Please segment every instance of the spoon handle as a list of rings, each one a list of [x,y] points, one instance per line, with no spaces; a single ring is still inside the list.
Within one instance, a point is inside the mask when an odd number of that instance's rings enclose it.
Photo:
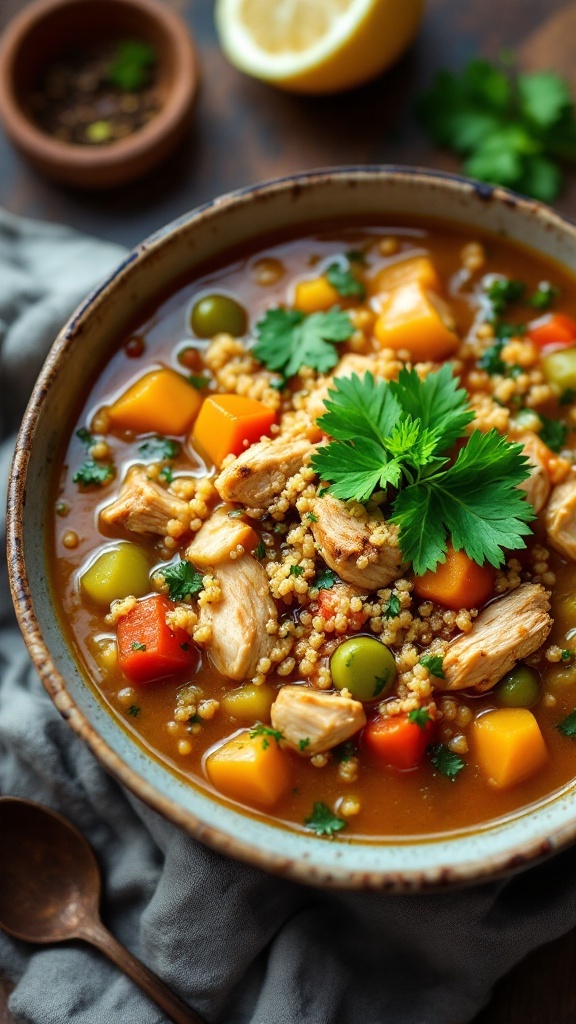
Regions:
[[[205,1020],[168,988],[163,981],[127,950],[105,927],[100,920],[83,923],[77,933],[78,937],[97,947],[125,973],[154,1001],[163,1009],[175,1024],[206,1024]]]

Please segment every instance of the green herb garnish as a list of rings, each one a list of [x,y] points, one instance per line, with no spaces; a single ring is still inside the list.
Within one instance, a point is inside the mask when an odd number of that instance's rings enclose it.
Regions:
[[[170,486],[174,478],[173,470],[168,466],[163,466],[159,474],[158,479]]]
[[[294,376],[304,365],[325,374],[338,363],[337,345],[349,339],[354,331],[349,315],[336,307],[326,312],[319,312],[306,315],[298,310],[278,308],[268,310],[263,319],[256,324],[257,343],[252,350],[254,356],[270,370],[281,372],[286,379]]]
[[[354,297],[362,300],[365,296],[366,290],[362,282],[357,279],[351,271],[350,266],[344,267],[336,262],[329,265],[326,272],[326,278],[329,284],[343,297]]]
[[[444,744],[441,743],[430,747],[430,757],[432,765],[440,772],[450,779],[453,780],[465,766],[465,762],[460,756],[453,752]]]
[[[573,739],[576,738],[576,707],[570,714],[559,723],[558,723],[556,727],[559,732],[568,737]]]
[[[558,296],[560,290],[547,281],[541,281],[537,288],[528,301],[533,308],[540,311],[544,311],[548,310]]]
[[[567,649],[563,649],[561,652],[561,659],[563,662],[567,662],[571,660],[573,653],[571,650]]]
[[[81,442],[83,444],[87,447],[89,447],[94,443],[94,439],[92,435],[86,428],[82,427],[76,431],[76,435]]]
[[[311,522],[315,523],[318,522],[318,518],[314,513],[310,512],[306,514],[306,518]]]
[[[136,641],[134,641],[131,645],[131,650],[134,651],[145,652],[146,650],[146,645],[140,642]]]
[[[210,378],[205,376],[189,374],[186,378],[189,384],[198,390],[202,390],[206,388],[210,383]]]
[[[78,483],[83,487],[98,486],[102,486],[111,481],[116,473],[112,464],[108,463],[97,462],[92,459],[87,459],[79,468],[75,473],[73,477],[73,482]]]
[[[398,595],[392,594],[384,610],[384,615],[386,619],[396,618],[400,613],[401,609],[401,604]]]
[[[126,40],[118,44],[114,59],[108,69],[108,79],[115,86],[125,92],[134,92],[140,90],[146,83],[149,70],[156,62],[157,56],[155,48],[140,40]]]
[[[493,316],[499,316],[512,304],[520,300],[525,293],[526,287],[522,281],[509,279],[505,277],[490,278],[490,280],[484,283],[484,291],[490,303],[491,309]]]
[[[346,827],[347,822],[333,814],[329,807],[324,802],[314,802],[312,813],[304,820],[305,826],[313,831],[318,835],[332,836],[341,830]]]
[[[410,722],[419,726],[420,728],[425,729],[431,718],[427,708],[421,708],[423,707],[411,710],[408,716]]]
[[[326,589],[331,589],[340,580],[339,576],[331,569],[326,567],[317,574],[313,585],[319,590]]]
[[[138,452],[142,457],[148,461],[169,461],[175,459],[179,453],[180,449],[179,442],[163,436],[158,435],[147,440],[138,447]]]
[[[289,571],[289,575],[299,577],[304,573],[304,568],[299,565],[291,565]]]
[[[182,560],[164,567],[160,570],[169,589],[169,596],[172,601],[183,601],[189,596],[196,596],[203,588],[203,574],[195,570],[189,561]]]
[[[568,431],[567,425],[560,421],[546,417],[540,414],[540,418],[542,423],[542,428],[539,433],[540,439],[553,451],[557,453],[565,446],[566,438]]]
[[[136,717],[140,714],[141,710],[140,706],[138,706],[133,704],[129,706],[128,713],[131,717]]]
[[[357,749],[352,741],[346,741],[333,749],[333,753],[338,763],[344,763],[348,761],[357,754]]]
[[[427,668],[431,675],[435,677],[435,678],[444,679],[445,677],[443,669],[443,655],[424,654],[420,659],[420,664]]]
[[[311,738],[307,737],[305,738],[301,738],[298,742],[299,751],[304,752],[310,744],[310,739]]]
[[[262,560],[267,554],[266,548],[264,543],[261,539],[257,545],[254,551],[254,555],[258,560]]]
[[[262,748],[267,749],[270,744],[270,739],[274,739],[278,743],[284,738],[282,732],[262,724],[258,724],[251,729],[249,735],[251,739],[261,736],[262,738]]]

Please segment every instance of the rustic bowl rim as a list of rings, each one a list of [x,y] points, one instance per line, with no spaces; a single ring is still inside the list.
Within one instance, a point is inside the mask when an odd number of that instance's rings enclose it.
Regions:
[[[198,62],[192,38],[186,25],[175,11],[156,0],[113,0],[114,6],[127,10],[137,17],[139,13],[156,22],[169,45],[174,69],[174,81],[159,112],[143,127],[126,138],[95,146],[84,146],[55,139],[34,124],[19,99],[14,84],[14,74],[21,50],[31,30],[48,18],[71,7],[80,8],[85,0],[34,0],[10,20],[0,40],[0,114],[7,134],[18,148],[35,163],[45,167],[52,176],[59,177],[62,170],[74,173],[81,185],[83,175],[92,172],[110,173],[122,166],[147,156],[179,132],[189,117],[199,84]],[[91,0],[92,5],[97,6],[100,0]],[[109,7],[111,0],[101,0]]]
[[[381,890],[404,893],[483,883],[528,867],[571,844],[576,838],[576,805],[567,818],[549,832],[535,833],[494,855],[473,856],[455,865],[448,856],[452,833],[445,834],[446,866],[439,868],[360,870],[348,867],[311,863],[306,855],[280,855],[205,822],[171,796],[161,793],[120,757],[102,737],[73,700],[45,642],[33,606],[23,548],[23,519],[26,496],[26,475],[36,423],[63,352],[90,313],[93,302],[104,297],[122,275],[136,266],[140,257],[157,250],[181,228],[188,228],[215,213],[280,192],[297,194],[304,188],[327,185],[334,180],[405,182],[428,184],[448,191],[454,197],[476,195],[482,200],[519,210],[522,216],[542,218],[545,230],[557,229],[564,235],[568,235],[576,253],[576,224],[543,204],[503,189],[445,172],[395,165],[357,165],[300,172],[238,189],[205,203],[161,228],[135,247],[77,308],[57,337],[32,392],[18,435],[9,484],[7,527],[9,580],[17,619],[32,659],[44,685],[60,713],[113,777],[158,812],[212,849],[251,865],[301,883],[337,888]],[[489,832],[505,818],[469,830],[473,835]],[[557,792],[537,803],[536,813],[558,798]],[[568,789],[572,798],[576,783],[569,783],[560,796]],[[389,844],[374,842],[375,846],[395,845],[393,836]],[[416,836],[408,845],[422,845]],[[360,845],[353,842],[346,845],[352,849]],[[406,847],[405,839],[396,844]]]

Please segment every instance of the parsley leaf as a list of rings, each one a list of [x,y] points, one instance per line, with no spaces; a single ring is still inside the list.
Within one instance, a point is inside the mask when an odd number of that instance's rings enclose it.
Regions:
[[[93,444],[94,439],[90,432],[83,426],[76,431],[76,435],[81,442],[83,444],[89,447]]]
[[[576,707],[570,714],[559,723],[558,723],[556,727],[558,731],[569,738],[576,739]]]
[[[384,610],[384,615],[386,619],[394,618],[400,614],[401,608],[401,604],[398,595],[392,594]]]
[[[503,341],[498,341],[486,349],[478,361],[478,366],[487,372],[491,375],[497,374],[504,375],[506,368],[506,364],[501,358],[501,353],[504,346]]]
[[[185,560],[180,561],[166,566],[160,570],[169,589],[169,596],[172,601],[184,601],[186,597],[198,594],[203,588],[203,575],[194,569],[191,563]]]
[[[260,539],[254,551],[254,555],[258,560],[262,560],[267,555],[267,551],[264,542]]]
[[[526,287],[522,281],[510,279],[503,277],[493,277],[490,275],[484,282],[484,291],[490,303],[493,315],[498,316],[504,312],[508,306],[518,301],[524,294]]]
[[[329,284],[343,297],[355,297],[362,300],[365,296],[366,290],[362,282],[355,277],[349,266],[344,268],[338,262],[334,262],[327,267],[326,278]]]
[[[315,579],[314,585],[318,590],[327,589],[331,589],[340,579],[336,573],[331,569],[326,567],[320,570]]]
[[[138,447],[139,454],[145,459],[151,461],[169,461],[175,459],[179,453],[180,449],[180,444],[176,441],[160,435],[155,436],[146,441]]]
[[[172,470],[169,466],[165,465],[160,471],[158,478],[160,480],[168,485],[170,485],[174,479],[174,475]]]
[[[305,819],[304,823],[306,827],[312,830],[318,835],[332,836],[342,829],[346,827],[346,821],[334,815],[328,806],[322,802],[314,802],[312,813]]]
[[[274,739],[278,743],[284,738],[282,732],[260,723],[251,729],[249,735],[251,739],[258,737],[262,737],[262,748],[267,749],[270,745],[270,739]]]
[[[443,669],[443,655],[424,654],[420,659],[420,664],[427,668],[431,675],[435,677],[435,678],[444,679],[445,677]]]
[[[567,649],[563,649],[561,652],[561,658],[563,662],[567,662],[571,660],[573,653],[571,650]]]
[[[420,707],[409,712],[408,718],[410,722],[417,725],[424,730],[431,718],[427,708]]]
[[[540,413],[540,417],[542,424],[542,428],[539,433],[540,439],[553,451],[557,453],[561,451],[565,444],[568,431],[567,425],[558,420],[548,418]]]
[[[289,573],[290,575],[298,577],[304,573],[304,569],[301,565],[290,565]]]
[[[137,717],[140,713],[141,709],[138,705],[131,704],[128,710],[128,714],[133,717]]]
[[[256,324],[257,342],[252,351],[254,356],[269,369],[281,372],[285,378],[293,377],[304,365],[325,374],[338,363],[337,344],[350,338],[354,329],[348,314],[335,307],[327,312],[318,312],[307,315],[297,310],[278,308],[268,310],[263,319]]]
[[[541,281],[536,290],[529,299],[529,304],[535,309],[542,311],[548,310],[558,296],[560,291],[558,287],[553,286],[549,281]]]
[[[298,741],[299,752],[304,752],[310,744],[310,737],[302,738]]]
[[[134,641],[131,645],[131,650],[137,652],[146,652],[146,645],[138,641]]]
[[[73,483],[79,483],[82,487],[97,486],[102,486],[109,482],[114,477],[115,473],[114,467],[109,463],[97,462],[92,459],[88,459],[77,469],[73,477]]]
[[[442,742],[430,748],[430,760],[435,769],[453,781],[465,765],[464,761],[458,754],[454,753]]]

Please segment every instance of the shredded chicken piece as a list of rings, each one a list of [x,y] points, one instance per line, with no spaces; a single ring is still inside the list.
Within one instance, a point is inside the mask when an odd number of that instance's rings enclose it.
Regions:
[[[313,756],[326,751],[346,740],[365,725],[366,718],[362,704],[354,699],[331,692],[322,692],[303,685],[288,685],[282,687],[271,709],[271,719],[273,727],[281,732],[287,745],[305,756]]]
[[[300,470],[315,447],[306,439],[298,437],[292,440],[278,439],[263,441],[252,445],[220,473],[215,482],[215,486],[222,499],[228,501],[240,502],[251,508],[266,509],[273,503],[286,486],[287,481]]]
[[[572,473],[564,482],[557,485],[553,489],[545,511],[545,522],[549,543],[563,555],[576,561],[576,478]]]
[[[204,522],[186,550],[185,558],[200,568],[206,568],[234,558],[254,549],[258,540],[257,535],[253,528],[238,518],[229,518],[230,506],[224,506],[215,510],[210,517]]]
[[[255,558],[247,554],[234,561],[225,562],[217,566],[214,573],[222,594],[221,600],[215,603],[206,603],[200,607],[199,627],[209,626],[209,638],[204,645],[217,671],[228,678],[240,681],[254,676],[260,659],[269,657],[276,638],[267,632],[268,622],[277,620],[276,606],[270,594],[266,572]]]
[[[436,688],[445,690],[474,689],[481,693],[490,689],[521,660],[536,651],[546,639],[554,622],[549,614],[550,605],[548,594],[542,586],[535,584],[524,584],[491,604],[479,615],[470,631],[457,637],[450,645],[443,659],[444,680],[433,678]]]
[[[116,500],[101,511],[100,518],[107,526],[121,526],[133,533],[167,535],[170,520],[178,520],[187,531],[190,525],[192,515],[189,503],[171,493],[155,482],[148,478],[146,470],[139,465],[129,470]]]
[[[313,511],[316,521],[311,523],[311,528],[321,556],[330,568],[344,580],[360,588],[365,592],[384,587],[401,575],[404,567],[398,544],[399,531],[397,527],[381,519],[371,518],[362,510],[356,515],[352,515],[349,504],[334,498],[330,495],[325,495],[314,502]]]
[[[515,439],[524,446],[524,454],[529,461],[530,475],[520,486],[526,493],[537,514],[546,503],[550,494],[551,486],[548,470],[548,460],[550,456],[550,450],[540,439],[537,434],[531,431],[527,431]]]

